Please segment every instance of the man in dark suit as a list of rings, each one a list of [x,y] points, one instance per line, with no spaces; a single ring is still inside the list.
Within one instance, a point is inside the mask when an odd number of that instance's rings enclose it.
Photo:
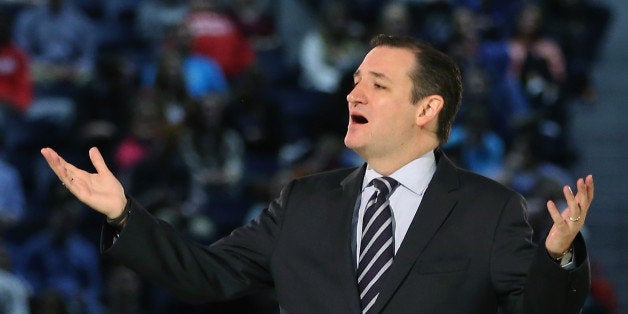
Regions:
[[[593,197],[593,178],[578,179],[576,196],[566,185],[563,190],[568,206],[561,213],[551,200],[546,204],[554,223],[542,246],[536,247],[531,240],[531,230],[525,218],[525,202],[519,194],[491,180],[455,167],[438,147],[446,141],[460,103],[461,83],[459,68],[447,56],[427,45],[409,38],[378,36],[371,41],[373,47],[354,74],[354,87],[347,97],[350,118],[344,143],[367,161],[365,165],[355,169],[343,169],[292,180],[258,218],[208,247],[198,245],[183,238],[167,224],[154,218],[132,199],[125,196],[122,186],[109,170],[97,149],[92,148],[89,153],[97,173],[87,173],[66,162],[50,148],[41,149],[51,167],[70,191],[89,206],[108,217],[101,244],[103,252],[186,299],[208,301],[224,300],[269,287],[274,287],[282,313],[508,313],[577,313],[585,301],[589,286],[589,268],[584,241],[579,233]]]

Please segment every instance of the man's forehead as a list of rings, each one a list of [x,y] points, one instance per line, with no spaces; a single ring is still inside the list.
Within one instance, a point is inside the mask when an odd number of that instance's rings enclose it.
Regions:
[[[383,46],[379,46],[372,49],[365,57],[362,63],[354,73],[354,78],[367,75],[383,79],[392,80],[396,77],[402,75],[406,76],[414,65],[414,55],[409,49]]]

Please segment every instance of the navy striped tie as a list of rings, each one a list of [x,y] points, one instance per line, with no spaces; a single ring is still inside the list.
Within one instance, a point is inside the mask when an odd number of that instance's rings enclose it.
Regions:
[[[377,190],[369,200],[367,204],[362,223],[362,237],[360,247],[360,253],[358,265],[358,284],[362,309],[362,313],[368,313],[369,309],[373,306],[380,292],[381,281],[380,279],[386,271],[392,264],[394,253],[393,231],[391,210],[389,204],[388,198],[390,194],[398,185],[397,181],[388,177],[374,178],[371,182]]]

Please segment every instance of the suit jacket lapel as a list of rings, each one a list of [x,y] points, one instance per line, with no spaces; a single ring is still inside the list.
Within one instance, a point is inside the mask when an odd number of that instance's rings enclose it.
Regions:
[[[426,246],[445,220],[458,200],[449,193],[457,188],[459,183],[453,164],[441,153],[437,151],[437,169],[426,191],[422,201],[406,235],[395,257],[395,259],[391,267],[388,271],[379,296],[374,307],[374,313],[380,312],[402,282]]]
[[[328,199],[324,200],[322,205],[334,210],[338,214],[334,214],[329,217],[339,217],[339,222],[343,229],[339,241],[334,242],[329,250],[335,250],[340,253],[342,260],[338,263],[337,274],[342,280],[338,280],[342,285],[341,289],[344,293],[350,310],[348,313],[360,313],[360,307],[359,295],[357,287],[357,281],[353,249],[352,245],[353,227],[353,210],[357,201],[357,197],[360,192],[366,167],[364,166],[354,171],[344,179],[338,187],[330,192]]]

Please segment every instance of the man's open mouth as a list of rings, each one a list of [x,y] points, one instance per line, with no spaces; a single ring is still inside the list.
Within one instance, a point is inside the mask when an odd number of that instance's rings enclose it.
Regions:
[[[368,123],[368,121],[364,116],[356,114],[352,114],[350,117],[352,122],[358,124],[364,124]]]

